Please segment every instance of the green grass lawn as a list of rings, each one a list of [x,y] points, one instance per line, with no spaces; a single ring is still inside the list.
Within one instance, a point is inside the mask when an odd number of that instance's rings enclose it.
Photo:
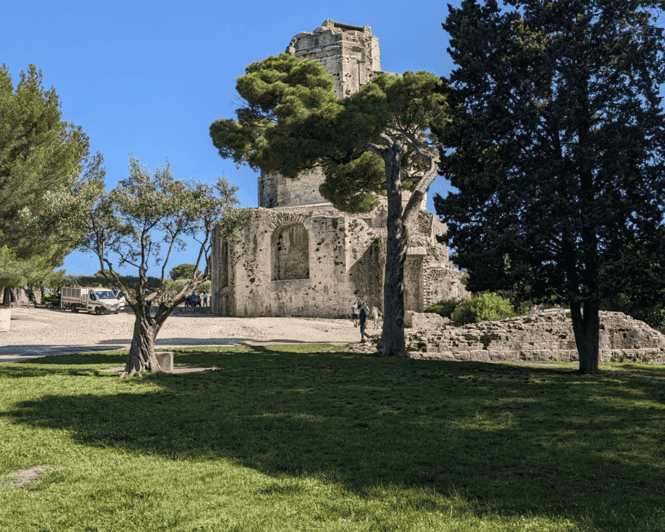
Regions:
[[[355,357],[320,345],[177,351],[175,363],[219,367],[219,371],[195,375],[150,375],[122,380],[100,369],[123,365],[127,354],[101,353],[44,358],[36,361],[0,365],[0,531],[117,531],[136,530],[205,531],[367,531],[576,531],[581,530],[665,531],[665,367],[628,364],[605,365],[600,376],[576,376],[574,365],[526,366]],[[38,478],[14,488],[14,471],[48,465]]]

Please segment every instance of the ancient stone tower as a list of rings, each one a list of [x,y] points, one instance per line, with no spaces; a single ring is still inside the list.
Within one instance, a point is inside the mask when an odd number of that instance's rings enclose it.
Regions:
[[[387,232],[386,228],[387,206],[384,198],[379,198],[379,205],[370,213],[354,215],[339,211],[319,195],[319,186],[324,180],[323,171],[317,169],[292,180],[273,173],[261,173],[258,184],[259,207],[243,228],[239,239],[227,244],[215,233],[213,243],[212,270],[212,305],[214,314],[222,316],[291,316],[349,317],[352,301],[361,301],[382,309]],[[337,92],[341,99],[353,93],[380,73],[379,42],[368,26],[356,27],[327,20],[312,32],[301,32],[292,39],[286,51],[296,56],[320,61],[334,79]],[[424,209],[410,231],[405,268],[405,309],[420,311],[427,305],[464,292],[459,280],[460,275],[448,261],[447,250],[435,237],[445,232],[445,225]]]
[[[342,98],[358,91],[360,87],[380,73],[380,65],[378,37],[372,35],[370,26],[360,27],[337,23],[329,19],[312,32],[301,32],[292,39],[286,50],[289,54],[308,59],[319,61],[333,78],[338,96]],[[301,175],[299,179],[286,179],[275,173],[262,173],[258,181],[259,206],[269,208],[281,206],[301,205],[325,202],[319,193],[319,187],[325,178],[320,168],[309,173]]]

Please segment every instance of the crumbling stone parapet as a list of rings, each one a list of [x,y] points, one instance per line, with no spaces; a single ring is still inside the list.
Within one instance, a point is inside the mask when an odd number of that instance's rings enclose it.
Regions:
[[[422,313],[414,311],[405,311],[404,324],[406,328],[423,329],[429,329],[443,327],[450,323],[450,319],[435,313]]]
[[[405,330],[405,340],[409,357],[418,359],[492,361],[574,361],[578,359],[571,318],[563,314],[555,315],[539,314],[457,327],[437,324],[434,320],[422,319],[415,313],[410,313],[410,320],[419,327]],[[618,312],[600,312],[601,325],[599,344],[600,358],[603,362],[625,360],[661,364],[665,364],[665,335],[650,328],[647,324]]]

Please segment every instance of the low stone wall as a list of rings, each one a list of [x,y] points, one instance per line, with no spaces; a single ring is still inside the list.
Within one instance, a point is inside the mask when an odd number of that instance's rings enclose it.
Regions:
[[[484,322],[459,327],[434,325],[434,320],[423,320],[416,316],[409,317],[415,328],[404,331],[409,358],[492,362],[509,361],[577,361],[578,357],[571,319],[567,314],[538,313],[499,321]],[[665,364],[665,335],[651,328],[645,323],[618,312],[600,312],[600,326],[599,355],[600,361],[617,361],[621,359],[659,364]]]
[[[413,311],[405,311],[404,323],[405,327],[416,329],[427,329],[440,328],[450,324],[450,319],[435,313],[421,313]]]

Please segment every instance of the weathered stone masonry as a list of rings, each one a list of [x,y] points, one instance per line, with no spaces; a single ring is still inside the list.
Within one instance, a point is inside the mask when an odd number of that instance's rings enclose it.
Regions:
[[[571,318],[565,313],[552,313],[546,312],[498,321],[489,321],[457,327],[449,326],[447,320],[435,314],[425,314],[407,313],[405,322],[410,328],[406,330],[405,339],[409,358],[423,359],[492,362],[513,361],[577,361],[578,356]],[[665,363],[665,335],[651,328],[645,323],[618,312],[600,311],[599,358],[601,362],[627,360],[660,364]]]
[[[240,238],[230,243],[223,242],[216,232],[213,236],[212,276],[212,308],[214,314],[222,316],[288,316],[349,317],[353,300],[382,308],[387,234],[386,226],[387,206],[385,198],[378,198],[380,204],[371,213],[354,215],[339,211],[321,197],[318,190],[324,179],[322,170],[317,168],[294,179],[287,179],[277,174],[262,173],[258,182],[259,207],[242,229]],[[292,39],[287,51],[295,55],[320,61],[335,80],[335,86],[340,98],[352,93],[380,72],[378,40],[367,26],[357,27],[327,21],[311,33],[300,33]],[[445,225],[427,210],[422,210],[410,231],[405,268],[405,309],[420,311],[426,306],[448,297],[463,297],[459,272],[449,263],[446,249],[435,237],[445,233]]]
[[[333,79],[338,97],[343,98],[358,91],[360,87],[381,73],[378,37],[372,35],[370,26],[359,27],[336,23],[329,19],[312,32],[301,32],[292,39],[286,51],[292,55],[320,62]],[[317,204],[326,201],[319,195],[319,187],[325,179],[322,169],[318,168],[304,174],[296,179],[287,179],[275,173],[262,173],[258,180],[259,206],[269,208],[273,207]]]
[[[291,316],[348,317],[352,301],[363,301],[371,306],[383,307],[383,289],[387,232],[385,228],[386,212],[385,200],[378,207],[368,214],[350,215],[339,211],[330,205],[258,208],[242,229],[240,239],[230,243],[221,242],[218,234],[214,234],[212,263],[213,313],[223,316]],[[437,242],[435,236],[446,229],[431,213],[421,212],[418,230],[412,239],[419,245],[409,245],[405,268],[405,307],[416,311],[447,296],[448,284],[440,281],[447,276],[459,285],[459,273],[448,263],[445,247]]]

